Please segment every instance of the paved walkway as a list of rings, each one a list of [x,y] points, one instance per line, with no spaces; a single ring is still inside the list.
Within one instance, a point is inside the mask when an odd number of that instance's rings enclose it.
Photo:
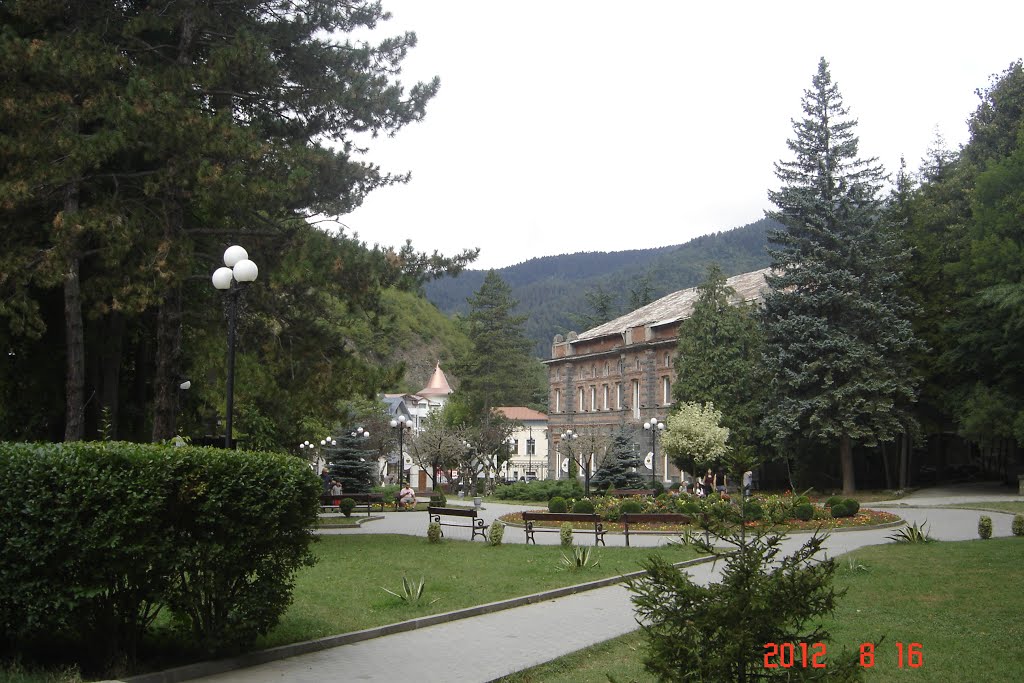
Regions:
[[[375,681],[390,683],[406,680],[443,683],[453,680],[484,683],[637,629],[629,593],[621,584],[548,601],[390,635],[198,679],[212,683]],[[921,491],[898,501],[868,504],[872,507],[902,508],[896,511],[909,522],[927,523],[932,537],[951,541],[977,538],[978,511],[937,508],[933,506],[958,503],[1024,500],[996,487],[969,486]],[[386,513],[385,519],[372,522],[358,530],[345,530],[331,533],[398,533],[425,536],[426,513]],[[825,543],[829,557],[867,546],[886,542],[893,529],[834,532]],[[706,582],[716,579],[720,567],[705,563],[687,570],[695,580]],[[992,514],[995,536],[1011,535],[1012,514]],[[487,521],[520,507],[487,503],[483,516]],[[631,534],[631,544],[651,546],[666,542],[666,536],[641,535],[634,544]],[[523,542],[523,531],[508,527],[505,542]],[[802,541],[800,534],[786,540],[787,552]],[[622,535],[607,535],[608,545],[623,545]],[[541,534],[542,542],[558,543],[557,534]],[[449,538],[463,530],[445,531]]]

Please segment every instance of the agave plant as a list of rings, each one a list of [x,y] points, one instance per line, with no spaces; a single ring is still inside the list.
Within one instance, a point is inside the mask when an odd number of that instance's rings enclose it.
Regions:
[[[406,576],[403,576],[401,593],[390,590],[382,587],[385,592],[398,598],[403,602],[410,605],[415,605],[419,603],[424,593],[425,582],[422,576],[418,584],[409,580]],[[435,598],[431,603],[436,602],[439,598]]]
[[[929,543],[937,540],[929,535],[926,522],[919,526],[916,522],[909,526],[904,526],[888,537],[888,539],[899,543]]]
[[[592,552],[594,548],[587,546],[572,546],[572,557],[562,554],[559,566],[559,570],[579,570],[599,566],[596,552]]]

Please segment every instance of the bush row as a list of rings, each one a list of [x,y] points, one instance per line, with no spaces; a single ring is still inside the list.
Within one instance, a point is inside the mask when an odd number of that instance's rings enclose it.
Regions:
[[[646,513],[673,512],[694,515],[708,515],[716,519],[736,517],[738,506],[728,499],[715,494],[705,498],[688,495],[674,495],[663,494],[655,497],[637,496],[624,498],[610,497],[579,498],[556,496],[548,501],[548,512],[595,512],[608,521],[618,521],[623,512]],[[837,498],[830,509],[812,504],[806,496],[770,495],[752,497],[743,504],[747,521],[766,521],[779,524],[792,519],[807,521],[854,516],[860,509],[859,503],[852,499]]]
[[[515,500],[545,502],[557,496],[565,498],[580,498],[583,494],[582,486],[574,479],[550,479],[499,485],[495,490],[494,497],[500,500]]]
[[[292,456],[202,448],[107,442],[101,443],[33,444],[0,444],[0,650],[30,658],[39,648],[52,663],[55,650],[89,670],[107,670],[115,663],[134,660],[139,644],[160,610],[166,610],[189,646],[207,654],[236,651],[273,627],[290,602],[295,570],[312,562],[310,530],[316,520],[320,482],[305,464]]]

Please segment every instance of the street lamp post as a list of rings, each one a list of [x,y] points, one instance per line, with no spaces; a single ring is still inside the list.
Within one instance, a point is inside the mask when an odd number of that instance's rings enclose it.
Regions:
[[[225,250],[223,259],[225,266],[218,268],[212,275],[213,286],[219,290],[228,290],[228,336],[226,393],[227,393],[225,439],[225,448],[232,448],[233,395],[234,379],[235,342],[237,323],[237,304],[243,285],[255,281],[258,275],[257,265],[249,259],[246,250],[240,246],[234,245]]]
[[[573,441],[579,438],[579,434],[575,432],[571,429],[567,429],[565,432],[561,433],[561,439],[565,444],[569,457],[569,461],[576,461],[573,454],[572,441]],[[571,470],[571,466],[567,469]]]
[[[402,478],[404,467],[404,435],[407,430],[411,430],[412,425],[405,415],[399,415],[397,418],[390,421],[390,426],[396,429],[397,433],[399,446],[398,453],[398,484],[401,488],[402,482]]]
[[[528,458],[528,466],[525,479],[529,484],[531,473],[533,472],[532,465],[532,456],[535,450],[535,442],[532,436],[532,426],[528,428],[529,434],[526,446]]]
[[[652,484],[652,489],[656,488],[656,438],[659,431],[664,431],[665,427],[664,423],[658,421],[657,417],[653,417],[648,421],[643,422],[644,429],[650,431],[651,435],[651,454]]]

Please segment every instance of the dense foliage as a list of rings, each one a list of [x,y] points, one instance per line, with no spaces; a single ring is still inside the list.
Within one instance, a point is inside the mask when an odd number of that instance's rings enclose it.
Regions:
[[[663,681],[846,680],[859,680],[861,672],[852,656],[844,661],[830,655],[827,669],[766,667],[766,643],[814,646],[818,643],[830,643],[830,635],[820,624],[820,616],[833,612],[842,595],[831,586],[835,568],[833,559],[817,560],[825,538],[815,534],[790,555],[781,555],[781,535],[758,534],[751,537],[739,532],[725,531],[713,523],[709,524],[729,547],[724,549],[698,539],[698,548],[719,558],[724,564],[721,581],[703,586],[661,558],[653,556],[645,562],[646,575],[627,584],[649,645],[644,667]]]
[[[697,287],[698,297],[691,316],[680,324],[675,362],[676,377],[672,387],[673,398],[677,405],[689,403],[713,404],[721,413],[723,427],[729,430],[729,444],[732,449],[751,449],[759,439],[764,404],[762,351],[763,335],[755,306],[736,300],[735,291],[726,284],[726,277],[716,263],[708,267],[707,278]]]
[[[170,610],[185,642],[206,654],[228,652],[251,643],[269,630],[288,606],[296,570],[312,561],[310,528],[316,520],[320,482],[306,465],[294,457],[254,452],[96,442],[39,445],[0,443],[0,648],[54,663],[63,658],[99,672],[134,656],[161,609]]]
[[[360,141],[396,131],[422,117],[438,81],[401,86],[395,75],[417,39],[410,33],[372,43],[347,37],[376,27],[388,17],[377,2],[245,0],[218,4],[5,3],[1,8],[0,79],[5,97],[0,136],[0,289],[0,342],[6,360],[0,368],[0,438],[73,440],[96,437],[103,423],[111,437],[135,440],[164,440],[180,430],[197,437],[216,434],[224,406],[224,334],[220,299],[207,280],[227,244],[242,242],[261,271],[258,281],[248,289],[239,322],[236,410],[239,435],[251,447],[283,449],[301,440],[302,424],[335,422],[339,399],[372,394],[400,380],[402,369],[385,343],[391,323],[380,294],[389,287],[412,291],[442,272],[456,272],[476,255],[468,251],[454,258],[416,253],[410,244],[398,250],[370,249],[350,236],[322,232],[306,220],[313,215],[335,216],[354,209],[375,188],[406,181],[407,174],[390,174],[368,160]],[[178,387],[186,376],[194,381],[186,397]]]
[[[911,308],[901,284],[901,251],[890,226],[886,224],[880,194],[884,173],[874,159],[860,160],[854,120],[849,118],[837,85],[833,83],[824,58],[802,100],[803,118],[794,122],[794,137],[787,143],[795,158],[775,164],[781,188],[768,194],[778,210],[771,215],[785,227],[770,234],[773,272],[763,306],[766,369],[770,382],[766,426],[778,443],[788,445],[800,438],[823,444],[838,444],[844,492],[855,490],[853,445],[858,442],[872,447],[905,431],[910,420],[909,407],[916,397],[916,381],[907,361],[909,353],[918,350],[909,319]]]

